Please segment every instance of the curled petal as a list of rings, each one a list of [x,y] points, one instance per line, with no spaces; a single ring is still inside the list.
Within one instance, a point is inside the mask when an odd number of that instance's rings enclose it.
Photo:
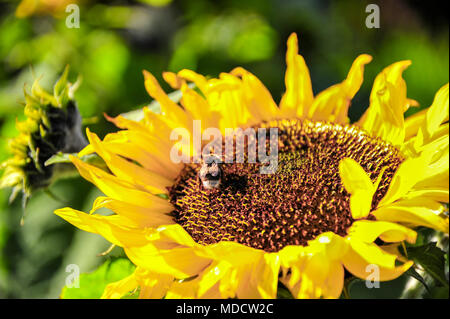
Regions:
[[[297,116],[302,117],[306,115],[313,101],[313,94],[310,76],[308,68],[303,57],[298,54],[298,41],[296,33],[292,33],[288,40],[288,47],[286,55],[286,60],[287,66],[285,78],[286,92],[283,96],[279,106],[285,118],[292,118]]]
[[[379,208],[372,213],[379,220],[403,223],[414,226],[423,226],[435,229],[447,233],[449,232],[449,219],[443,214],[444,206],[436,201],[424,198],[413,198],[409,199],[401,200],[388,206]]]
[[[374,185],[370,178],[361,166],[354,160],[349,158],[344,158],[339,165],[339,174],[346,190],[351,194],[350,201],[350,207],[353,218],[358,219],[367,217],[370,212],[373,195],[376,191],[382,175],[382,172]]]
[[[409,101],[406,95],[406,84],[402,77],[402,73],[411,63],[411,61],[402,61],[393,64],[384,69],[375,79],[370,98],[370,105],[368,109],[360,120],[358,124],[374,136],[381,137],[383,140],[388,141],[395,145],[399,145],[404,142],[405,134],[405,129],[403,113]]]
[[[420,156],[415,158],[409,158],[404,161],[398,168],[393,177],[386,194],[379,203],[377,207],[382,207],[391,203],[402,197],[408,193],[412,188],[415,184],[423,178],[426,168],[429,163],[431,159],[432,154],[428,153],[425,153]]]
[[[309,110],[308,117],[315,120],[326,121],[332,121],[338,123],[348,123],[348,109],[353,98],[361,86],[363,82],[364,66],[372,61],[372,57],[366,54],[362,54],[356,58],[350,70],[346,79],[342,83],[334,85],[318,94]]]
[[[395,266],[395,262],[397,256],[384,251],[374,244],[367,244],[361,243],[359,244],[354,244],[343,259],[343,264],[348,271],[354,275],[362,279],[368,279],[373,278],[372,276],[377,277],[378,281],[386,281],[396,279],[406,271],[414,264],[411,260],[399,266]]]
[[[167,187],[173,184],[173,181],[148,170],[108,151],[103,145],[98,136],[92,133],[87,128],[87,135],[90,142],[94,149],[105,161],[112,172],[118,177],[129,182],[134,184],[139,187],[147,189],[155,194],[160,194],[167,193]]]
[[[166,204],[167,201],[150,193],[140,190],[135,189],[131,184],[116,177],[116,176],[109,174],[102,170],[94,166],[87,164],[75,157],[71,156],[70,158],[79,171],[81,176],[94,184],[105,194],[110,197],[116,198],[116,199],[133,204],[137,203],[141,205],[150,207],[154,204]]]
[[[414,243],[417,235],[416,232],[405,227],[391,222],[375,221],[361,220],[353,223],[348,232],[348,236],[353,238],[357,238],[362,241],[366,243],[372,243],[379,237],[386,242],[399,242],[405,240],[411,243]]]
[[[426,136],[425,138],[427,139],[431,138],[438,129],[441,124],[449,119],[449,85],[447,82],[436,94],[434,100],[432,104],[428,109],[426,113],[425,126],[424,133]]]
[[[107,197],[98,197],[94,203],[90,214],[101,208],[107,208],[126,219],[129,220],[132,225],[139,228],[152,227],[156,228],[160,226],[174,223],[173,218],[167,214],[173,211],[173,206],[168,202],[158,206],[156,204],[151,207],[143,207]]]
[[[63,208],[55,211],[55,214],[59,216],[75,226],[85,231],[93,233],[99,234],[112,243],[120,247],[146,245],[147,241],[145,237],[145,230],[132,227],[126,220],[117,215],[108,216],[92,215],[69,208]]]

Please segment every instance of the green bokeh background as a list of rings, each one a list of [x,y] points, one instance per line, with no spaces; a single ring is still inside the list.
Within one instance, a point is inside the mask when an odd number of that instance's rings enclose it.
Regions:
[[[408,96],[420,102],[420,107],[410,110],[409,114],[430,105],[436,92],[449,79],[449,33],[446,10],[436,2],[395,0],[385,1],[310,1],[240,0],[218,1],[194,0],[92,1],[85,0],[80,5],[80,28],[67,28],[65,23],[66,13],[56,16],[44,14],[18,19],[14,13],[19,1],[0,1],[0,161],[7,158],[7,139],[16,135],[15,118],[22,118],[24,83],[29,90],[34,77],[42,77],[40,83],[48,89],[68,63],[71,68],[71,81],[82,76],[82,84],[75,95],[83,117],[91,119],[90,129],[102,136],[116,129],[101,116],[105,112],[112,116],[135,109],[152,101],[144,90],[142,70],[147,69],[160,79],[163,70],[177,71],[189,68],[206,75],[214,76],[240,65],[258,76],[269,89],[277,103],[284,90],[284,81],[286,40],[291,32],[298,32],[301,52],[311,71],[314,93],[343,80],[354,58],[361,53],[371,54],[375,59],[366,67],[365,81],[350,110],[350,117],[355,121],[366,108],[374,77],[386,66],[396,61],[410,59],[414,64],[403,74],[408,86]],[[19,200],[8,206],[9,190],[0,190],[0,298],[58,298],[65,281],[67,264],[78,264],[82,272],[91,272],[110,257],[96,257],[110,245],[99,236],[79,231],[52,213],[54,209],[65,206],[88,211],[98,192],[86,181],[77,178],[59,181],[49,188],[64,202],[56,201],[40,190],[34,195],[26,209],[24,226],[19,226],[23,213]],[[392,283],[382,285],[386,290],[368,291],[356,283],[353,297],[399,298],[408,278],[401,278]],[[366,5],[374,2],[380,6],[381,24],[379,30],[365,27]],[[436,298],[446,294],[439,289],[430,294]],[[111,255],[119,256],[123,253],[116,248]]]

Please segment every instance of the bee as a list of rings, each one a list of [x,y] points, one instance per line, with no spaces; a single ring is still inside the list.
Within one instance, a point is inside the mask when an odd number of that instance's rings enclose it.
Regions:
[[[214,154],[203,156],[202,165],[198,174],[204,188],[208,190],[220,187],[222,176],[222,167],[221,169],[222,162],[221,158]]]

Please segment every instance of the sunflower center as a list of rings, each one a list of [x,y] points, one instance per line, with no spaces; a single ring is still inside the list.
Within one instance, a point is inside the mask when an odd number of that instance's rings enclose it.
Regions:
[[[369,135],[356,126],[335,124],[302,120],[279,120],[263,123],[257,127],[278,128],[278,168],[275,174],[260,174],[261,163],[248,163],[246,158],[243,163],[221,164],[221,182],[219,186],[211,189],[205,189],[198,175],[202,164],[187,164],[173,186],[169,190],[170,201],[176,206],[172,216],[199,244],[212,244],[221,241],[234,241],[255,248],[271,252],[277,251],[287,245],[304,245],[322,233],[330,231],[344,237],[353,221],[349,205],[350,194],[346,191],[341,181],[338,166],[341,160],[348,157],[358,161],[374,182],[384,168],[383,177],[373,198],[372,207],[373,209],[386,193],[393,175],[404,158],[395,147]]]

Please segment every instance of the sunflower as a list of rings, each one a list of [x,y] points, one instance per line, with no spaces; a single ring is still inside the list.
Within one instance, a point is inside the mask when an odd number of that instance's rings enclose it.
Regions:
[[[52,93],[47,92],[39,85],[39,81],[35,80],[31,88],[31,95],[24,90],[25,100],[24,110],[25,120],[16,122],[16,127],[20,134],[9,142],[9,148],[12,156],[0,164],[0,168],[5,169],[0,180],[0,188],[9,187],[13,189],[10,199],[12,201],[21,190],[23,194],[23,203],[25,204],[27,199],[35,190],[49,186],[56,176],[66,175],[73,170],[71,164],[60,164],[50,165],[46,161],[59,152],[72,153],[78,152],[86,146],[87,142],[82,133],[82,119],[73,96],[80,82],[72,84],[67,79],[70,67],[66,67],[64,72],[55,84]]]
[[[347,114],[350,102],[362,84],[364,67],[372,58],[364,53],[356,58],[345,80],[314,96],[308,69],[302,56],[298,54],[298,37],[292,33],[287,42],[285,92],[278,106],[264,86],[253,74],[239,67],[216,78],[208,79],[190,70],[162,74],[171,87],[182,91],[181,107],[167,96],[151,73],[144,71],[146,91],[161,105],[160,114],[144,108],[142,121],[133,121],[121,116],[111,119],[122,130],[108,135],[102,140],[88,130],[89,145],[71,160],[83,177],[97,186],[106,195],[96,199],[89,214],[69,208],[58,209],[55,213],[82,230],[99,234],[115,245],[122,247],[130,260],[137,266],[134,273],[120,281],[107,285],[103,298],[118,298],[138,288],[140,298],[276,298],[278,282],[283,283],[295,298],[338,298],[343,290],[345,271],[364,280],[370,274],[368,266],[379,268],[379,281],[393,280],[414,264],[402,256],[397,249],[404,241],[414,243],[417,237],[413,227],[424,226],[448,233],[449,227],[445,204],[448,200],[448,131],[448,83],[438,91],[430,107],[405,120],[404,111],[418,103],[407,97],[402,73],[412,62],[401,61],[388,66],[375,78],[368,109],[359,121],[351,124]],[[175,163],[169,159],[173,147],[189,159],[197,155],[191,142],[171,141],[171,132],[179,127],[193,133],[193,120],[201,120],[202,128],[217,127],[223,133],[229,128],[278,128],[278,168],[274,174],[258,174],[261,164],[248,161],[221,164],[220,185],[209,189],[203,187],[199,173],[202,163]],[[109,172],[81,161],[79,157],[96,152],[107,164]],[[93,213],[103,208],[111,210],[114,214]]]

